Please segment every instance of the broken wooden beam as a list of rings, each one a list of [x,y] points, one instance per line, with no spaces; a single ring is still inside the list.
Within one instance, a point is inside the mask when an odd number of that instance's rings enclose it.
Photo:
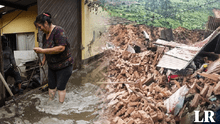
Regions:
[[[213,74],[203,73],[197,73],[200,75],[206,78],[212,79],[213,81],[218,82],[220,77],[220,75]]]
[[[146,84],[148,86],[153,82],[154,78],[154,76],[149,77],[145,82],[141,82],[144,83],[141,85]]]
[[[216,95],[220,95],[220,82],[218,82],[214,89],[214,94]]]
[[[197,95],[196,93],[192,101],[191,102],[190,106],[193,108],[196,108],[198,106],[200,98],[201,98],[200,94],[197,93]]]
[[[209,86],[208,93],[207,91],[206,98],[208,98],[212,95],[214,88],[213,86]]]
[[[204,88],[201,90],[200,95],[203,97],[205,97],[207,93],[209,88],[209,84],[205,84]]]

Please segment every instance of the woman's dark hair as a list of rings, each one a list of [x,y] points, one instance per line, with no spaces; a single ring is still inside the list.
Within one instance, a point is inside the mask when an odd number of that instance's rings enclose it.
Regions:
[[[51,15],[50,13],[45,12],[37,16],[35,22],[34,23],[36,27],[36,23],[38,23],[44,25],[45,22],[47,21],[49,25],[50,26],[52,22]]]

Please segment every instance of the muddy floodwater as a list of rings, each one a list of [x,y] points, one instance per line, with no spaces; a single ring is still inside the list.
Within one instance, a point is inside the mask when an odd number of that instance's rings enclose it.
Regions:
[[[16,104],[12,103],[0,108],[0,124],[90,124],[98,118],[98,114],[99,104],[98,106],[99,98],[95,94],[98,88],[95,82],[99,80],[99,79],[104,77],[96,72],[93,76],[94,71],[94,67],[87,67],[91,69],[77,71],[73,73],[67,85],[67,92],[65,101],[63,104],[59,104],[58,99],[58,94],[56,94],[55,98],[52,102],[48,102],[48,92],[37,91],[30,94],[22,98],[18,102],[18,110],[16,113]]]

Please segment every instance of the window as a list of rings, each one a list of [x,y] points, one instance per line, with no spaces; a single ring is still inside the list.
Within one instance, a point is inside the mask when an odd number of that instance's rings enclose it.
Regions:
[[[8,46],[14,51],[15,50],[21,51],[22,49],[22,51],[27,50],[33,50],[33,49],[35,46],[35,37],[34,32],[30,32],[32,33],[26,33],[10,34],[5,34],[5,35],[7,38],[9,42]]]

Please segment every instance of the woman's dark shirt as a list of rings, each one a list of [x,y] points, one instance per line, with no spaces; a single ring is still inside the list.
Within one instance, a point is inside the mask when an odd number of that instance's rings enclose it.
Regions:
[[[65,46],[65,50],[62,52],[58,54],[45,54],[46,58],[49,68],[53,70],[57,70],[62,69],[72,64],[73,64],[73,58],[71,56],[70,49],[70,45],[67,40],[67,38],[65,34],[65,32],[63,28],[59,26],[55,26],[51,33],[49,38],[47,39],[46,40],[46,35],[43,36],[43,48],[52,48],[56,46]]]

